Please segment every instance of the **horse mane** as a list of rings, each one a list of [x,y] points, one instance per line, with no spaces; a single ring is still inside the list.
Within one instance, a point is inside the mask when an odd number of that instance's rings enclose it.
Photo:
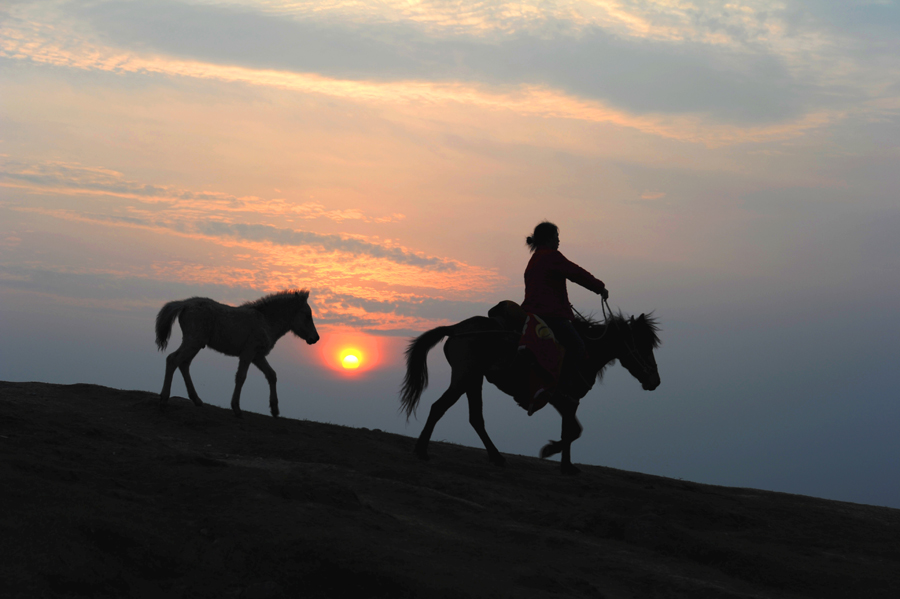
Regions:
[[[608,322],[602,322],[595,317],[593,313],[586,315],[577,312],[573,324],[580,335],[585,339],[595,338],[604,334],[608,325]],[[621,311],[611,315],[610,323],[619,326],[628,326],[628,320]]]
[[[579,313],[573,322],[576,329],[585,338],[593,338],[604,334],[608,325],[606,322],[601,322],[591,314],[586,316]],[[653,349],[657,349],[662,344],[658,334],[660,330],[658,319],[652,313],[644,314],[644,321],[646,325],[631,330],[633,334],[648,341]],[[631,318],[627,317],[620,311],[611,315],[609,322],[615,326],[631,328]]]
[[[288,289],[269,294],[258,299],[246,302],[239,306],[243,308],[251,308],[259,311],[265,314],[283,309],[300,298],[304,303],[308,300],[309,290],[305,289]]]
[[[658,349],[661,344],[661,341],[658,334],[661,329],[657,318],[653,316],[653,311],[649,314],[645,314],[645,321],[647,325],[647,329],[644,334],[648,335],[653,349]]]

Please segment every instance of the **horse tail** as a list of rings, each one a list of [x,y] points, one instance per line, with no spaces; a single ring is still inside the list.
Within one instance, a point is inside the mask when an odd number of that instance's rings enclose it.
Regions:
[[[166,349],[171,332],[172,325],[175,319],[185,307],[185,300],[179,301],[172,301],[165,304],[157,315],[155,328],[156,332],[156,343],[160,351]]]
[[[401,389],[401,411],[406,411],[407,421],[415,412],[422,393],[428,384],[427,353],[445,337],[451,334],[453,330],[453,326],[444,326],[427,331],[411,342],[406,352],[407,369]]]

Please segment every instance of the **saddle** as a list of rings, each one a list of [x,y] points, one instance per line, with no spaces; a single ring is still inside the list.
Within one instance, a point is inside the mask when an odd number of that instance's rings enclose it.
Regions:
[[[501,327],[505,330],[521,332],[523,328],[528,315],[516,302],[509,300],[504,300],[497,304],[488,311],[488,316],[496,320]]]

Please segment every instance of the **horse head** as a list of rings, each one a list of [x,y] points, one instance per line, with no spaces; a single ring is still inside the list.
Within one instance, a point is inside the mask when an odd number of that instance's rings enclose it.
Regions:
[[[650,316],[642,314],[637,318],[632,316],[627,322],[627,327],[621,331],[621,340],[622,346],[618,357],[621,364],[641,383],[644,390],[653,390],[658,387],[661,382],[654,354],[654,350],[660,345],[660,340],[657,334],[658,328],[656,320]]]
[[[297,309],[292,321],[290,330],[297,336],[303,339],[310,345],[315,343],[320,339],[313,321],[312,312],[308,302],[309,290],[294,291],[294,298],[297,303]]]

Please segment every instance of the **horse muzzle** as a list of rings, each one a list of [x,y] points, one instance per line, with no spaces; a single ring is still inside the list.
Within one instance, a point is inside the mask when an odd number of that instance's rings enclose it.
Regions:
[[[650,391],[654,390],[661,384],[661,380],[657,372],[647,380],[642,382],[642,389]]]

